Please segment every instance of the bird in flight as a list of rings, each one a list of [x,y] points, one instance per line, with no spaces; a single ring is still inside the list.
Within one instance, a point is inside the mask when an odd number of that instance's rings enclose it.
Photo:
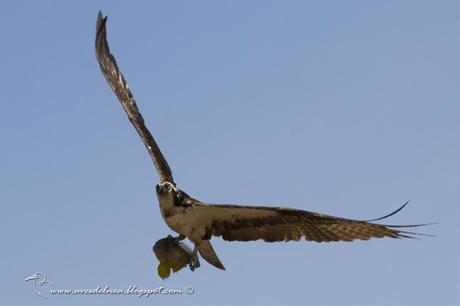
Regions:
[[[343,218],[297,209],[279,207],[234,205],[222,204],[209,204],[193,198],[177,187],[170,168],[165,158],[161,152],[154,138],[146,126],[133,95],[108,46],[106,24],[107,18],[99,11],[97,20],[95,46],[97,59],[105,79],[115,93],[127,114],[128,118],[144,143],[158,173],[160,181],[156,186],[156,192],[159,203],[161,214],[168,226],[179,235],[174,238],[177,243],[186,238],[195,243],[190,264],[192,270],[200,266],[198,252],[210,264],[220,269],[226,270],[216,254],[210,242],[212,237],[216,236],[228,241],[249,241],[262,240],[266,242],[272,242],[298,240],[304,239],[308,241],[322,242],[364,240],[386,237],[397,238],[414,238],[415,233],[403,230],[407,228],[425,225],[426,224],[406,225],[388,225],[373,223],[388,217],[400,211],[407,203],[392,213],[377,219],[363,221]]]

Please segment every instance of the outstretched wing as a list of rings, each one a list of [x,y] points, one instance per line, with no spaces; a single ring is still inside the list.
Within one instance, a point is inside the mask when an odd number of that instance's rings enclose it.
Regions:
[[[362,221],[342,218],[311,212],[289,208],[228,205],[214,205],[202,204],[194,207],[194,217],[206,225],[206,234],[209,238],[213,236],[219,236],[228,241],[244,241],[263,240],[268,242],[298,240],[303,239],[318,242],[364,240],[383,237],[400,238],[411,238],[414,233],[401,230],[401,228],[418,226],[422,225],[385,225]]]
[[[168,181],[174,184],[172,173],[168,164],[161,152],[155,140],[145,125],[144,120],[138,109],[136,102],[124,78],[117,65],[115,58],[110,52],[106,36],[106,23],[107,17],[103,17],[99,10],[97,22],[95,45],[97,59],[103,74],[105,78],[115,93],[127,114],[129,119],[142,139],[150,155],[159,174],[161,182]]]

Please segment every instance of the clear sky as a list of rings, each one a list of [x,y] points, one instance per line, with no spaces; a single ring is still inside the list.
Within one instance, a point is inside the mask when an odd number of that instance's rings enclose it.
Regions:
[[[460,245],[458,235],[460,188],[460,5],[458,1],[39,1],[4,1],[0,4],[1,70],[0,154],[1,282],[3,305],[178,305],[287,305],[295,302],[307,305],[460,305]],[[216,238],[212,242],[227,270],[222,272],[204,262],[195,273],[185,269],[163,282],[156,274],[157,261],[150,249],[155,241],[171,233],[161,218],[154,189],[158,178],[146,151],[100,71],[94,55],[95,22],[99,8],[107,15],[110,46],[136,97],[144,117],[169,162],[178,185],[190,195],[211,203],[237,203],[286,206],[351,218],[366,219],[382,216],[411,199],[410,205],[387,222],[393,224],[440,222],[419,230],[437,237],[417,240],[378,239],[365,242],[319,244],[306,241],[274,244],[226,242]],[[32,284],[23,280],[36,271],[46,272],[55,289],[90,289],[98,286],[181,289],[190,284],[195,290],[194,295],[152,296],[147,299],[130,296],[51,296],[45,301],[34,294]]]

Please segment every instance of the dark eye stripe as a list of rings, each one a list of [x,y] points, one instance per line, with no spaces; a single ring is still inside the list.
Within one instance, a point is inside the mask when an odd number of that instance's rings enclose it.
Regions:
[[[180,192],[175,192],[173,196],[174,200],[174,205],[178,207],[180,207],[182,203],[183,198]]]

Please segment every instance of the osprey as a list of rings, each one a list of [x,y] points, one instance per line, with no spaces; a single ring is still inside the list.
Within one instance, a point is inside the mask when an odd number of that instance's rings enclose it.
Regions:
[[[175,238],[176,243],[186,238],[192,241],[194,245],[190,267],[192,271],[200,265],[197,255],[198,251],[204,259],[217,268],[226,270],[216,254],[210,242],[211,236],[218,236],[227,241],[249,241],[262,240],[266,242],[287,241],[304,239],[309,241],[322,242],[338,241],[367,240],[374,237],[412,238],[415,233],[402,230],[402,228],[420,226],[425,224],[409,225],[387,225],[372,223],[398,213],[407,203],[394,212],[381,218],[363,221],[341,218],[323,214],[296,209],[277,207],[230,205],[208,204],[193,198],[177,187],[170,168],[153,137],[147,128],[133,96],[124,77],[118,68],[115,58],[110,52],[107,40],[106,27],[107,18],[99,11],[97,22],[95,45],[97,59],[103,74],[108,83],[115,93],[140,137],[145,145],[159,175],[160,181],[156,186],[156,191],[162,216],[169,227],[180,235]]]

